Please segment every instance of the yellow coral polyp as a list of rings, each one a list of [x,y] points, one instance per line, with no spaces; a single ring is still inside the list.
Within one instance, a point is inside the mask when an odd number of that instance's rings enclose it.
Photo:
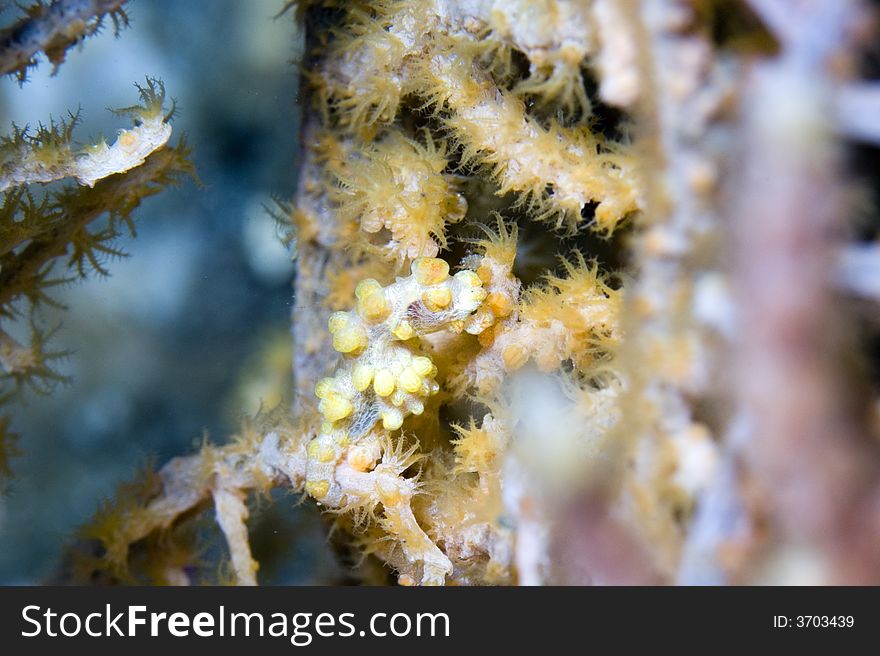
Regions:
[[[455,449],[456,471],[463,472],[489,472],[495,468],[497,460],[497,445],[489,432],[482,428],[477,428],[472,418],[469,429],[459,425],[453,427],[459,437],[453,441]]]
[[[348,464],[357,471],[365,472],[373,469],[377,461],[380,456],[380,452],[376,444],[362,444],[351,447],[348,454],[347,459]]]

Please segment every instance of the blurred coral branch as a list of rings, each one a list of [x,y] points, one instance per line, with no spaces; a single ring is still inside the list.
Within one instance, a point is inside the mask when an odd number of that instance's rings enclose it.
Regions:
[[[838,1],[769,3],[752,1],[765,14],[771,6],[785,14],[784,46],[778,58],[754,63],[744,83],[737,175],[732,178],[730,221],[734,234],[735,281],[742,315],[741,332],[733,347],[737,373],[736,400],[749,436],[741,446],[747,484],[759,487],[753,502],[754,521],[764,523],[778,550],[797,549],[815,554],[820,581],[852,584],[880,584],[880,554],[876,547],[880,524],[880,448],[868,435],[864,405],[867,390],[855,371],[846,366],[846,353],[854,347],[851,318],[834,290],[835,257],[843,242],[847,208],[843,194],[845,173],[839,144],[834,137],[834,100],[848,82],[844,61],[852,56],[849,33],[857,20],[857,3]]]
[[[111,18],[116,32],[128,25],[128,18],[122,7],[128,0],[52,0],[48,3],[39,0],[25,9],[26,15],[13,24],[0,30],[0,75],[13,75],[23,82],[26,78],[28,69],[36,65],[38,55],[41,51],[56,68],[63,62],[69,49],[78,44],[84,39],[100,30],[107,15]]]

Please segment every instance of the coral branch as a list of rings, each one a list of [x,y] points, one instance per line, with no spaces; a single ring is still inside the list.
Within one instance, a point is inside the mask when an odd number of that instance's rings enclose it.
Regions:
[[[191,165],[185,160],[188,153],[185,144],[171,149],[162,149],[151,154],[143,164],[121,175],[109,177],[90,188],[60,192],[57,202],[60,213],[47,230],[35,238],[20,252],[4,254],[0,274],[0,307],[5,308],[17,297],[24,296],[36,301],[40,298],[42,282],[47,274],[46,266],[56,258],[68,254],[79,275],[84,275],[90,265],[101,271],[99,256],[103,242],[115,236],[115,232],[102,231],[91,234],[86,229],[96,218],[108,213],[114,220],[125,223],[143,199],[158,192],[182,174],[191,172]]]
[[[787,33],[788,46],[777,59],[755,66],[748,79],[749,91],[744,97],[744,133],[731,226],[735,225],[736,282],[743,305],[742,333],[737,344],[737,400],[750,429],[741,451],[753,481],[764,493],[752,512],[769,523],[775,539],[774,556],[784,558],[793,551],[806,551],[817,561],[817,578],[825,582],[875,584],[880,580],[880,560],[875,543],[880,527],[880,451],[868,435],[855,400],[859,396],[853,374],[841,365],[851,337],[845,333],[845,312],[833,295],[833,271],[843,204],[839,196],[842,167],[833,135],[832,97],[839,80],[829,61],[847,57],[845,32],[854,14],[855,3],[834,1],[789,4],[785,20],[810,29]]]
[[[97,181],[118,173],[123,173],[144,163],[146,157],[166,144],[171,136],[172,129],[168,121],[173,111],[166,113],[163,106],[165,97],[164,86],[161,81],[148,78],[146,87],[138,87],[143,104],[117,111],[117,113],[132,115],[136,123],[135,127],[120,131],[115,142],[110,146],[103,142],[91,146],[76,155],[70,149],[70,139],[75,120],[57,127],[52,122],[49,128],[42,128],[32,137],[24,130],[15,130],[13,137],[0,140],[0,154],[3,158],[0,168],[0,193],[20,185],[51,182],[71,177],[83,185],[93,187]]]
[[[245,501],[245,494],[240,489],[231,489],[224,487],[216,487],[213,491],[216,519],[225,536],[230,551],[233,569],[238,585],[256,585],[256,573],[259,565],[252,558],[245,521],[249,514]]]
[[[375,123],[389,123],[397,113],[400,97],[411,91],[431,102],[464,150],[464,160],[482,162],[490,167],[502,194],[512,190],[537,207],[536,218],[577,225],[586,206],[596,203],[595,222],[598,229],[609,234],[625,216],[638,210],[641,204],[634,162],[623,145],[608,142],[583,125],[569,128],[553,123],[547,128],[528,115],[520,96],[496,87],[479,55],[492,50],[474,36],[489,19],[472,16],[473,7],[452,7],[448,13],[426,3],[391,3],[381,6],[376,18],[354,11],[354,35],[339,40],[339,58],[332,58],[322,80],[315,81],[345,126],[369,133]],[[541,91],[555,97],[562,70],[574,69],[578,84],[561,83],[563,88],[581,89],[574,97],[583,93],[579,65],[591,46],[555,33],[553,19],[541,18],[542,24],[525,33],[505,31],[536,61],[531,80],[524,87],[529,94]],[[556,19],[569,14],[575,3],[553,3]],[[492,19],[502,21],[506,8],[491,13]],[[566,43],[557,50],[547,48],[548,43]],[[566,25],[583,25],[588,30],[585,18]],[[519,43],[534,38],[535,42],[525,45]],[[554,63],[553,51],[561,58]]]
[[[117,31],[128,24],[128,18],[122,7],[127,0],[52,0],[48,5],[42,0],[37,2],[26,9],[27,15],[14,24],[0,31],[0,75],[8,74],[17,76],[20,81],[25,81],[28,68],[36,65],[36,57],[42,51],[56,68],[63,62],[69,49],[100,29],[106,16],[110,16]]]
[[[192,511],[213,499],[217,521],[226,537],[230,552],[233,572],[239,584],[254,585],[257,566],[251,556],[245,523],[248,513],[244,498],[250,490],[265,491],[276,486],[285,486],[300,491],[304,485],[305,449],[303,437],[282,426],[264,432],[253,426],[246,426],[242,434],[223,447],[205,447],[196,455],[173,459],[161,469],[155,483],[148,485],[145,492],[123,491],[118,502],[106,505],[91,522],[80,530],[81,537],[98,540],[104,554],[97,563],[89,563],[87,569],[106,570],[124,578],[132,575],[129,571],[131,547],[156,532],[167,534]]]
[[[464,149],[464,161],[477,160],[490,166],[501,193],[513,191],[533,200],[539,208],[537,217],[577,224],[587,204],[596,203],[595,219],[598,230],[610,233],[625,216],[637,210],[639,203],[632,160],[620,149],[582,127],[571,128],[555,125],[545,128],[526,114],[522,101],[508,93],[498,89],[467,60],[457,53],[440,51],[426,58],[417,76],[422,82],[422,92],[441,108],[449,111],[444,120]]]

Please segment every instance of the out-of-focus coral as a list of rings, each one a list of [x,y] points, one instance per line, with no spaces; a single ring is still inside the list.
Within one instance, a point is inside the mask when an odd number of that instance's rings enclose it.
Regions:
[[[291,414],[276,411],[249,424],[231,442],[170,461],[141,493],[107,506],[82,534],[101,548],[80,553],[76,571],[130,580],[189,581],[180,558],[165,561],[155,548],[210,506],[226,541],[235,582],[254,585],[259,570],[248,541],[249,494],[288,487],[320,504],[363,558],[390,566],[400,584],[689,583],[773,580],[766,571],[806,550],[822,581],[874,581],[880,576],[878,557],[846,526],[877,526],[877,450],[834,385],[836,346],[820,339],[825,316],[835,316],[831,251],[843,211],[820,200],[841,185],[829,110],[834,88],[846,84],[856,3],[717,3],[676,0],[589,1],[387,0],[378,2],[306,2],[297,9],[310,37],[303,74],[309,84],[298,192],[289,219],[298,255],[293,318],[294,401]],[[739,12],[746,35],[728,40],[714,21],[726,11]],[[534,257],[539,239],[558,240],[556,266]],[[801,20],[789,29],[776,4]],[[810,426],[798,417],[798,402],[807,403]],[[833,467],[822,464],[823,445],[833,450]],[[821,190],[805,195],[799,186],[810,180]],[[736,174],[730,151],[746,164]]]
[[[133,121],[130,128],[121,130],[110,146],[103,139],[85,147],[74,147],[74,131],[79,119],[79,113],[35,127],[12,125],[10,134],[0,137],[0,298],[0,405],[8,403],[25,387],[44,393],[64,378],[57,373],[52,363],[67,354],[51,349],[52,330],[46,327],[40,313],[41,306],[55,303],[51,296],[52,288],[93,274],[106,275],[106,261],[123,254],[114,242],[122,233],[134,234],[133,211],[146,199],[192,172],[185,141],[168,147],[172,131],[173,103],[167,104],[164,83],[149,76],[138,90],[141,103],[112,111]],[[33,5],[18,22],[0,32],[0,73],[14,74],[23,83],[27,69],[36,64],[37,51],[43,50],[56,67],[63,61],[66,50],[97,30],[108,14],[118,26],[128,22],[119,2],[58,0]],[[0,418],[0,478],[4,483],[10,473],[8,458],[13,451],[9,417]]]
[[[128,18],[123,7],[127,0],[52,0],[48,2],[39,0],[24,8],[25,15],[16,22],[0,31],[0,74],[14,75],[22,82],[26,79],[28,69],[36,65],[39,53],[44,53],[47,59],[57,68],[64,60],[68,50],[100,30],[109,16],[117,35],[123,27],[128,26]]]

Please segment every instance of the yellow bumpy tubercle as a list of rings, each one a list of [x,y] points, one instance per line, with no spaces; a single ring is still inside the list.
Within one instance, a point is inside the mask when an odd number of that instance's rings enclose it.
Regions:
[[[411,268],[412,273],[419,284],[425,286],[430,286],[438,284],[446,280],[449,274],[449,265],[443,259],[423,257],[413,261]]]
[[[398,324],[392,331],[392,334],[399,339],[403,341],[410,339],[414,336],[415,332],[411,324],[406,320],[401,320]]]
[[[333,379],[329,378],[324,378],[319,381],[315,386],[315,392],[316,396],[320,399],[325,399],[333,390],[334,383]]]
[[[371,323],[378,323],[385,320],[389,315],[391,311],[391,306],[386,297],[382,287],[375,279],[366,279],[358,284],[355,290],[355,295],[357,299],[357,312],[360,317]]]
[[[395,385],[394,376],[390,370],[386,369],[382,369],[376,372],[373,384],[376,394],[382,397],[388,396],[394,391]]]
[[[334,334],[340,330],[349,323],[350,319],[348,312],[340,311],[332,314],[328,320],[328,328],[330,333]]]
[[[383,412],[381,416],[384,430],[397,430],[402,426],[404,417],[402,412],[396,408]]]
[[[366,347],[367,343],[367,337],[366,332],[357,327],[347,327],[334,334],[333,342],[333,348],[340,353],[352,353]]]
[[[507,369],[512,371],[520,368],[525,364],[528,359],[528,353],[521,346],[514,344],[509,344],[502,350],[502,358]]]
[[[509,316],[513,310],[513,303],[508,296],[495,292],[488,294],[485,302],[487,307],[489,308],[496,317],[503,318]]]
[[[355,289],[355,297],[358,299],[373,295],[377,292],[382,291],[383,287],[379,282],[371,278],[362,280],[358,283]]]
[[[321,463],[326,464],[334,461],[337,457],[335,449],[330,445],[325,443],[319,438],[315,438],[310,441],[307,447],[307,453],[310,459],[315,460]]]
[[[415,356],[411,363],[413,370],[421,376],[425,377],[433,374],[435,368],[430,358],[425,356]]]
[[[381,292],[358,300],[357,309],[358,314],[366,321],[373,323],[378,323],[385,320],[389,315],[392,307]]]
[[[477,310],[487,293],[479,276],[470,270],[460,271],[450,278],[449,265],[440,258],[421,257],[412,262],[412,279],[401,279],[385,288],[375,279],[362,280],[355,288],[355,310],[332,313],[328,321],[334,349],[347,355],[335,377],[321,379],[315,387],[319,410],[323,417],[320,437],[307,444],[308,461],[321,468],[309,477],[308,492],[319,500],[329,494],[332,477],[316,474],[344,458],[357,470],[364,471],[374,468],[378,456],[373,448],[357,443],[374,425],[366,426],[362,412],[377,412],[383,431],[395,431],[401,429],[406,416],[423,414],[427,398],[439,391],[436,366],[429,356],[413,354],[411,345],[399,343],[419,337],[422,329],[429,332],[446,328],[460,332],[465,329],[465,318],[473,319],[476,311],[503,315],[512,311],[512,304],[499,294],[492,298],[492,309]],[[355,432],[350,439],[340,431],[350,425]],[[412,307],[419,300],[424,307]],[[425,308],[433,315],[425,316]]]
[[[333,336],[333,348],[341,353],[353,353],[366,347],[367,343],[367,333],[363,326],[353,317],[344,311],[332,314],[328,322],[328,326],[329,330]]]
[[[422,295],[422,302],[431,312],[438,312],[448,307],[452,301],[452,292],[446,287],[435,287],[425,291]]]
[[[482,287],[482,281],[478,275],[472,271],[468,270],[464,270],[456,273],[454,277],[458,280],[470,287]]]
[[[422,388],[423,381],[420,375],[412,368],[406,368],[400,375],[398,379],[398,384],[403,391],[413,394],[420,392]]]
[[[319,404],[319,410],[328,422],[333,422],[338,421],[347,417],[353,412],[354,407],[351,401],[338,393],[330,392]]]
[[[373,379],[374,372],[372,367],[366,364],[358,362],[353,368],[352,373],[352,384],[358,392],[362,392],[368,389]]]
[[[325,497],[329,491],[330,483],[326,480],[320,480],[318,481],[311,481],[307,482],[305,488],[307,493],[316,499],[321,499]]]

